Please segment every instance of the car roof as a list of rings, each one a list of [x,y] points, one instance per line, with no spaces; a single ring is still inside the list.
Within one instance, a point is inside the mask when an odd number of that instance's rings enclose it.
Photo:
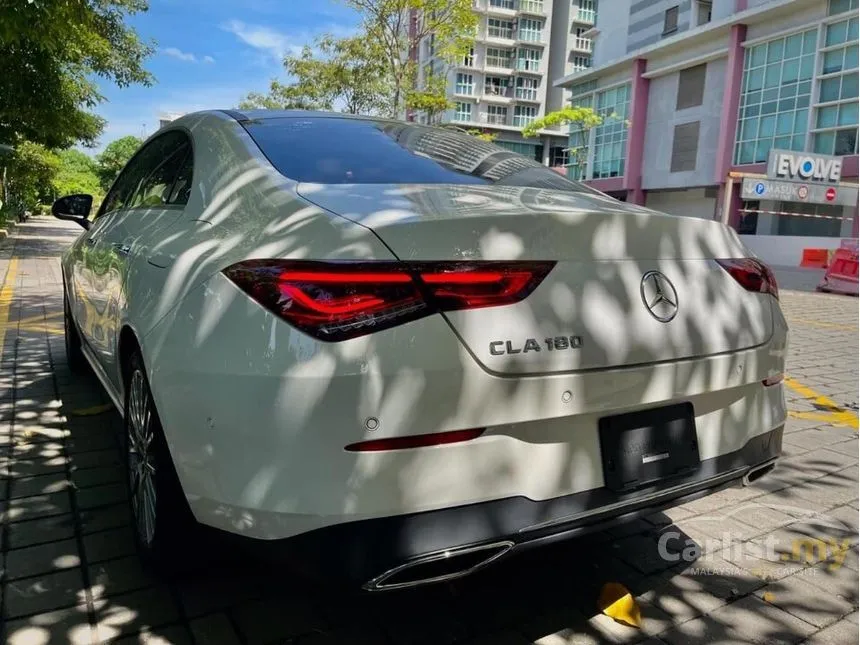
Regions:
[[[290,110],[257,109],[247,110],[234,110],[225,110],[225,112],[234,118],[241,121],[246,120],[267,120],[285,118],[305,118],[309,117],[318,118],[344,118],[360,120],[385,120],[363,115],[358,115],[328,111]]]

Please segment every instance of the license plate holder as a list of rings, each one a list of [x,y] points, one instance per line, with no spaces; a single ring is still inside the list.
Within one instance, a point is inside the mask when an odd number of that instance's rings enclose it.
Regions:
[[[618,492],[628,492],[659,481],[692,472],[697,468],[700,462],[693,407],[691,403],[684,403],[601,418],[598,423],[605,484],[608,489]]]

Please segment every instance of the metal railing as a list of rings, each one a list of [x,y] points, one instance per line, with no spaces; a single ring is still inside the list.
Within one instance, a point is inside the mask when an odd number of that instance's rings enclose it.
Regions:
[[[574,40],[573,49],[577,51],[588,52],[588,53],[592,52],[593,43],[589,38],[576,37]]]
[[[507,122],[507,114],[491,114],[483,111],[480,115],[480,121],[484,123],[492,124],[497,125],[505,125]]]
[[[542,0],[520,0],[519,5],[519,10],[523,12],[540,15],[544,15],[544,6]]]

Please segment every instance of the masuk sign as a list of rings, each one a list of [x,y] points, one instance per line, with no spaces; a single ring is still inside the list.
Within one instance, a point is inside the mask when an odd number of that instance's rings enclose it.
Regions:
[[[837,184],[841,181],[842,161],[841,157],[779,150],[771,150],[767,170],[767,177],[774,180],[818,183]]]

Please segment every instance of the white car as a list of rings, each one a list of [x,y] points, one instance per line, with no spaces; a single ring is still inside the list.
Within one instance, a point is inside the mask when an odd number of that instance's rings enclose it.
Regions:
[[[749,481],[771,470],[780,452],[786,409],[782,382],[788,335],[773,274],[744,247],[735,232],[715,221],[673,216],[616,201],[524,157],[452,129],[326,113],[212,111],[185,115],[151,137],[123,170],[91,221],[89,196],[67,196],[53,205],[56,216],[79,222],[85,230],[63,257],[68,361],[73,368],[88,362],[125,418],[131,502],[141,550],[158,562],[196,522],[277,547],[376,590],[409,586],[461,576],[505,555],[596,529]]]

